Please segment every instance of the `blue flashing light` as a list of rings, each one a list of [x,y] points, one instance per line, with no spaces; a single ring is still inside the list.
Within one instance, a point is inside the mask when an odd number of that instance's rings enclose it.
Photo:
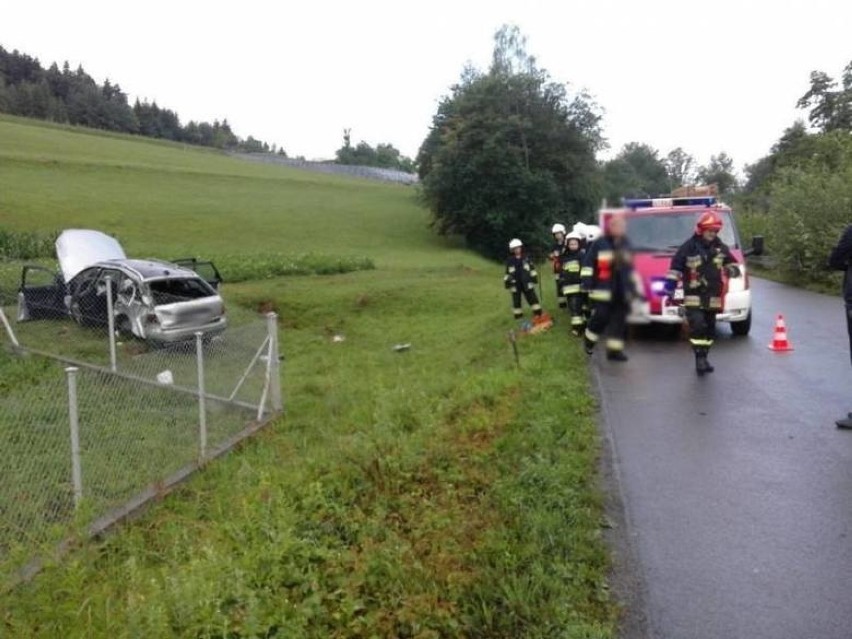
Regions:
[[[717,203],[717,196],[693,196],[695,197],[659,198],[624,198],[622,201],[624,206],[628,208],[634,209],[658,207],[701,206],[709,207]]]

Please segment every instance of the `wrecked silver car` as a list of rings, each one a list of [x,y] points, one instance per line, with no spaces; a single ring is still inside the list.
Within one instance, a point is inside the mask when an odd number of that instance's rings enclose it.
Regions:
[[[181,261],[187,265],[150,259],[128,259],[121,246],[115,239],[97,231],[75,229],[62,232],[55,243],[60,269],[58,274],[39,266],[26,266],[23,270],[19,295],[18,321],[70,317],[83,326],[108,326],[108,308],[112,307],[115,328],[121,335],[158,342],[174,342],[192,338],[198,330],[211,337],[223,331],[227,325],[223,300],[217,291],[221,278],[212,263],[193,260]],[[209,274],[207,279],[200,277],[196,270]],[[107,297],[111,291],[111,304]]]

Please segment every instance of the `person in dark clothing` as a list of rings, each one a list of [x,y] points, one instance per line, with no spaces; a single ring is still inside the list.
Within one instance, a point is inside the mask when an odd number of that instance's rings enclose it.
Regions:
[[[581,273],[581,289],[588,294],[592,307],[592,314],[584,335],[585,351],[591,356],[602,335],[606,335],[607,358],[612,361],[625,362],[628,358],[624,351],[626,335],[626,321],[633,298],[643,298],[640,286],[633,271],[632,254],[629,242],[626,236],[626,221],[623,215],[616,214],[608,218],[604,235],[595,241],[586,252]]]
[[[572,333],[577,336],[581,336],[586,320],[584,313],[585,297],[581,289],[581,271],[585,252],[581,246],[583,238],[579,233],[573,232],[566,236],[565,249],[560,258],[560,283],[561,293],[567,301],[567,306],[571,316]]]
[[[522,242],[518,239],[512,239],[509,244],[510,255],[506,262],[504,281],[505,288],[511,292],[514,318],[519,319],[523,316],[521,296],[524,296],[536,317],[542,316],[542,309],[535,291],[535,286],[538,282],[538,274],[534,265],[530,259],[524,255]]]
[[[554,240],[550,255],[553,266],[554,277],[556,285],[556,295],[558,302],[559,308],[566,309],[568,304],[566,298],[562,292],[561,279],[561,257],[565,250],[566,228],[562,223],[555,223],[552,228],[552,233]]]
[[[728,246],[717,236],[722,227],[722,218],[712,209],[701,215],[696,226],[695,234],[680,247],[672,260],[666,282],[667,293],[672,297],[678,282],[683,280],[686,317],[690,330],[690,340],[695,355],[696,371],[699,376],[713,372],[714,368],[707,359],[716,335],[716,316],[723,308],[724,275],[731,277],[741,277],[741,271]]]
[[[852,359],[852,225],[849,225],[832,251],[829,257],[829,267],[835,270],[844,271],[843,289],[847,324],[850,346],[850,359]],[[852,411],[844,418],[835,422],[839,428],[852,429]]]

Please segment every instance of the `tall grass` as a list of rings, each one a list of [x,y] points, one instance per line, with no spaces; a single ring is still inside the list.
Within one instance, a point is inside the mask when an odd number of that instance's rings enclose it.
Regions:
[[[375,264],[370,258],[357,256],[335,256],[311,253],[291,255],[279,253],[244,253],[219,255],[214,257],[215,263],[227,282],[232,283],[268,279],[285,276],[304,275],[327,275],[347,273],[357,271],[375,269]]]
[[[39,258],[50,258],[55,256],[55,242],[59,231],[47,232],[29,232],[0,229],[0,260],[25,260]]]

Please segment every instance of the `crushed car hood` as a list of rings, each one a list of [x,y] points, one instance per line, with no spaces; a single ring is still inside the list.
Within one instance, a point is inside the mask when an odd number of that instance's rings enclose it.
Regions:
[[[92,230],[70,229],[62,232],[56,240],[56,252],[61,272],[66,283],[87,267],[101,261],[119,259],[126,259],[125,252],[117,240],[101,232]]]

